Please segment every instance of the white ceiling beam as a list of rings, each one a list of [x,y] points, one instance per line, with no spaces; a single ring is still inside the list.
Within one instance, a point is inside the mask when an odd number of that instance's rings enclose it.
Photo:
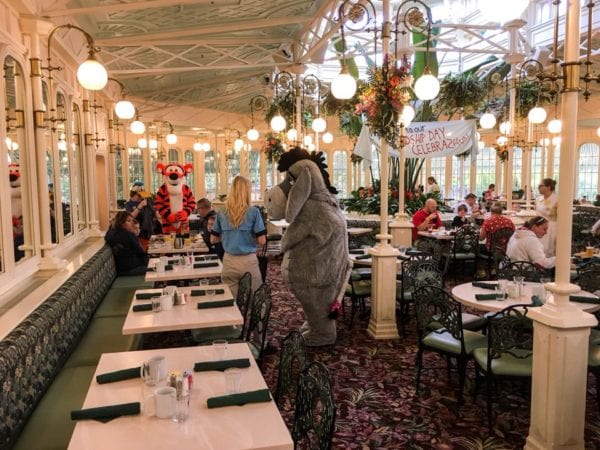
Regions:
[[[86,7],[50,10],[43,10],[40,16],[52,18],[51,17],[71,16],[89,14],[107,14],[145,9],[167,7],[189,4],[194,5],[210,5],[215,7],[231,5],[240,3],[239,1],[223,0],[178,0],[175,2],[172,0],[149,0],[145,1],[141,1],[125,3],[121,2],[110,5],[101,5]]]
[[[180,67],[170,68],[158,68],[136,69],[122,69],[110,70],[110,74],[114,76],[133,76],[156,75],[172,74],[176,73],[200,71],[213,70],[224,70],[249,69],[263,67],[273,67],[277,66],[282,67],[287,67],[292,64],[283,64],[275,62],[266,62],[257,64],[253,63],[245,64],[233,64],[197,66]]]
[[[112,46],[143,45],[147,40],[160,39],[172,39],[182,37],[216,33],[217,34],[248,30],[277,27],[305,23],[313,18],[309,16],[298,16],[294,17],[281,17],[265,19],[242,20],[204,26],[194,28],[153,33],[142,33],[128,36],[99,39],[94,40],[97,46]]]
[[[142,45],[155,46],[182,46],[205,45],[218,45],[225,46],[232,45],[255,44],[264,44],[277,45],[294,42],[294,38],[264,38],[247,36],[249,37],[224,37],[214,38],[192,39],[162,39],[144,40]],[[126,47],[130,46],[137,47],[140,45],[140,41],[124,45],[122,44],[117,45],[120,47]]]

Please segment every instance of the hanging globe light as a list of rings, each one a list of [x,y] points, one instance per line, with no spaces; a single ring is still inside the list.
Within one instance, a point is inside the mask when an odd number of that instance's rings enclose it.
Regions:
[[[149,140],[149,147],[152,149],[157,149],[158,147],[158,143],[157,139],[153,139],[155,138]]]
[[[206,142],[202,144],[202,150],[206,152],[211,150],[211,146],[210,143]]]
[[[292,129],[289,129],[286,136],[289,141],[296,141],[298,136],[297,130],[294,128],[290,128]]]
[[[148,144],[147,140],[144,138],[139,138],[137,142],[138,146],[138,147],[143,149],[147,148]]]
[[[509,135],[511,130],[511,123],[508,121],[504,121],[499,125],[499,129],[501,133],[505,135]]]
[[[405,127],[409,126],[412,121],[414,118],[416,113],[413,107],[412,106],[407,104],[408,105],[404,105],[402,110],[400,114],[399,122]]]
[[[96,60],[93,55],[90,55],[87,60],[80,65],[77,71],[77,78],[82,87],[89,90],[100,90],[104,88],[108,81],[108,75],[106,70],[103,65]]]
[[[498,136],[497,143],[498,145],[503,146],[507,144],[508,142],[508,138],[504,136],[500,136],[499,138]]]
[[[304,146],[308,147],[309,146],[312,144],[313,144],[313,139],[311,135],[305,135],[303,141]]]
[[[5,143],[8,149],[12,148],[11,147],[12,141],[10,137],[6,137],[5,139]]]
[[[135,107],[130,101],[126,100],[121,100],[116,103],[114,108],[115,112],[119,119],[127,120],[132,119],[135,115]]]
[[[174,133],[170,132],[172,133],[167,134],[165,138],[167,144],[171,145],[175,145],[177,142],[177,137]]]
[[[139,135],[144,133],[146,128],[143,122],[139,121],[140,120],[136,120],[130,123],[130,129],[133,134]]]
[[[202,143],[198,142],[194,142],[193,145],[193,150],[198,152],[202,150]]]
[[[321,117],[318,117],[312,121],[312,128],[315,132],[320,133],[324,132],[327,128],[327,124],[326,120]]]
[[[280,132],[284,130],[286,127],[286,122],[285,118],[278,113],[277,115],[272,118],[270,123],[272,130],[276,132]]]
[[[242,149],[244,145],[244,141],[240,138],[237,138],[234,142],[234,146],[233,146],[235,151],[238,152]]]
[[[332,133],[328,132],[327,132],[323,134],[322,139],[325,144],[329,144],[333,142],[334,137],[333,137]]]
[[[492,113],[486,112],[480,117],[479,122],[481,128],[484,129],[490,129],[494,127],[496,123],[496,118]]]
[[[546,120],[547,114],[544,108],[537,106],[536,106],[529,111],[528,116],[528,120],[533,124],[540,124],[544,122]]]
[[[557,134],[561,132],[562,128],[562,121],[559,119],[552,119],[548,124],[548,131],[553,134]]]
[[[422,76],[415,82],[414,89],[415,93],[420,100],[431,100],[435,98],[438,94],[440,90],[440,83],[436,76],[433,75],[427,66],[424,71]]]
[[[557,137],[553,137],[551,141],[554,146],[556,146],[560,145],[561,141],[561,137],[559,136],[555,136]]]
[[[254,128],[252,128],[247,131],[247,139],[251,141],[255,141],[258,140],[259,136],[259,131]]]
[[[337,77],[332,80],[331,87],[331,91],[334,97],[338,99],[349,99],[353,97],[356,91],[356,80],[349,74],[347,69],[345,65],[343,65],[341,70]]]
[[[58,146],[60,150],[66,150],[67,148],[66,142],[64,141],[59,141]],[[20,147],[18,142],[14,141],[11,144],[11,149],[14,151],[18,150]],[[61,149],[61,142],[64,144]]]

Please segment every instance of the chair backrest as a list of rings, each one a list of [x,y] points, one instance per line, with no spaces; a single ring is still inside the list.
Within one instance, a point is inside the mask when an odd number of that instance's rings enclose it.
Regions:
[[[507,227],[496,230],[491,236],[490,245],[490,250],[493,252],[500,250],[504,253],[506,253],[507,245],[510,238],[514,233],[514,229]]]
[[[441,262],[444,245],[442,241],[437,239],[419,239],[417,242],[417,249],[431,256],[434,262],[439,263]]]
[[[303,336],[297,331],[291,331],[283,340],[281,344],[281,351],[279,364],[277,386],[275,396],[275,400],[281,408],[285,399],[289,400],[288,405],[294,406],[300,373],[305,369],[307,362],[305,343]]]
[[[236,297],[236,304],[240,311],[243,318],[243,327],[241,336],[243,337],[248,325],[247,317],[248,315],[248,309],[250,305],[250,300],[252,296],[252,278],[251,273],[247,272],[242,275],[239,281],[238,285],[238,289]]]
[[[509,354],[514,357],[519,359],[523,359],[531,357],[533,350],[533,324],[531,319],[527,315],[529,311],[529,305],[513,305],[502,310],[493,315],[488,317],[488,370],[491,368],[492,360],[499,358],[504,354]]]
[[[462,226],[458,229],[454,237],[453,248],[452,250],[453,254],[462,253],[477,253],[479,244],[479,228],[471,224]]]
[[[336,408],[331,380],[327,369],[321,362],[313,362],[304,369],[300,375],[299,379],[294,422],[292,436],[295,447],[299,442],[303,442],[303,448],[320,449],[331,449],[333,433],[335,428]]]
[[[436,332],[441,333],[447,331],[456,339],[461,342],[462,351],[464,352],[464,336],[462,322],[462,314],[461,305],[457,302],[440,287],[428,285],[418,288],[413,294],[414,301],[417,320],[417,329],[420,340],[431,332]],[[432,328],[433,323],[440,324],[441,328],[436,327]]]
[[[439,265],[432,260],[420,261],[418,260],[412,261],[413,260],[403,263],[403,289],[406,291],[414,290],[426,285],[433,285],[441,288],[443,285],[443,279],[441,270],[439,269]]]
[[[593,292],[600,290],[600,265],[594,264],[585,267],[579,271],[578,277],[575,283],[582,288],[581,289],[586,291]]]
[[[258,360],[262,359],[263,352],[266,344],[266,337],[272,301],[271,296],[271,290],[270,285],[264,283],[255,291],[250,315],[250,319],[246,337],[246,341],[254,345],[258,352]]]
[[[523,276],[525,281],[535,282],[539,282],[541,278],[548,276],[545,270],[530,262],[524,261],[513,261],[503,266],[498,269],[498,279],[505,279],[512,280],[514,276]]]

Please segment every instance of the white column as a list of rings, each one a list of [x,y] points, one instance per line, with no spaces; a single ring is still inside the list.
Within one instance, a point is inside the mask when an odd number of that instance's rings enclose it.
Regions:
[[[594,317],[571,305],[568,298],[569,294],[579,291],[579,287],[570,283],[570,271],[573,183],[574,176],[578,96],[577,88],[579,84],[579,42],[580,0],[573,0],[567,3],[565,42],[564,46],[567,76],[565,80],[566,92],[562,92],[561,115],[563,120],[562,141],[564,150],[560,154],[561,176],[561,187],[558,192],[558,228],[555,281],[547,286],[553,295],[543,308],[530,308],[530,315],[534,322],[534,345],[530,427],[525,449],[584,449],[585,410],[587,375],[587,363],[589,328],[597,323]]]
[[[450,198],[452,194],[451,190],[452,184],[452,167],[453,161],[452,156],[446,156],[445,167],[445,172],[444,189],[445,195],[444,193],[445,198]]]
[[[376,237],[380,242],[369,251],[372,256],[372,303],[371,314],[368,329],[368,334],[376,339],[399,338],[396,322],[396,271],[398,251],[389,244],[391,237],[388,233],[388,174],[389,160],[388,143],[382,138],[381,143],[381,186],[380,233]],[[389,49],[390,29],[390,0],[383,0],[383,31],[382,35],[383,41],[382,45],[384,54],[388,53]]]

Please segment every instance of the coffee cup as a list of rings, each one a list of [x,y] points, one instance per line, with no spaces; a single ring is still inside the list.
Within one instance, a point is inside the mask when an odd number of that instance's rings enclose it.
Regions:
[[[167,311],[172,309],[173,305],[173,296],[171,295],[161,295],[160,298],[161,308],[163,311]]]
[[[508,283],[506,287],[507,294],[509,298],[515,298],[519,297],[519,286],[516,284],[512,283]]]
[[[174,296],[177,289],[176,286],[170,285],[168,286],[166,286],[163,290],[164,294],[172,296]]]
[[[165,271],[165,265],[162,261],[158,261],[155,266],[155,271],[158,273],[164,273]]]
[[[176,407],[176,389],[169,386],[164,386],[154,390],[153,394],[144,398],[144,406],[145,414],[164,419],[171,419],[175,413]]]
[[[145,361],[141,366],[140,371],[140,375],[144,380],[147,385],[155,385],[161,380],[166,378],[167,374],[167,366],[166,357],[159,355],[157,355]]]

